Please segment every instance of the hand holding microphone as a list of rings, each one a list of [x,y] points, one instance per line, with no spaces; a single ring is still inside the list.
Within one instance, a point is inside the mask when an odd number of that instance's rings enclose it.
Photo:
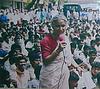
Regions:
[[[67,44],[65,40],[65,36],[67,36],[65,34],[61,34],[59,37],[59,43],[60,43],[62,48],[65,48],[66,44]]]
[[[61,51],[59,52],[63,51],[63,50],[66,46],[67,42],[66,44],[65,37],[65,36],[66,35],[62,34],[59,36],[58,43],[58,49],[57,50]]]
[[[66,42],[64,41],[60,41],[60,44],[62,48],[65,48],[66,46]]]

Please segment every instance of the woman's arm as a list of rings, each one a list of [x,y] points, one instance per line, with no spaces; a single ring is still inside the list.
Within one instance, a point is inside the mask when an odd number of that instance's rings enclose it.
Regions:
[[[44,65],[48,65],[49,64],[53,61],[55,60],[55,59],[63,49],[64,48],[60,46],[62,45],[58,43],[57,47],[55,49],[52,53],[49,53],[50,48],[49,50],[48,47],[44,46],[46,45],[40,45],[42,46],[41,49],[42,47],[42,51],[43,61]],[[45,57],[45,55],[46,55],[46,56]]]

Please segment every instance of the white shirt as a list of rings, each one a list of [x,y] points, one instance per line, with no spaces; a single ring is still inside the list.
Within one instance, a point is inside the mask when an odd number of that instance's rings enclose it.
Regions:
[[[11,50],[11,44],[8,43],[4,41],[2,44],[3,51],[4,50],[8,52]]]
[[[11,79],[15,80],[17,83],[17,87],[20,88],[27,88],[28,86],[28,82],[30,79],[29,71],[28,70],[24,70],[23,74],[20,76],[18,75],[16,71],[11,71],[10,73]]]
[[[75,50],[74,52],[74,56],[77,60],[79,58],[81,60],[85,63],[87,63],[85,64],[89,63],[89,57],[86,58],[82,51],[80,50]]]
[[[33,43],[29,41],[28,41],[26,45],[26,48],[32,48],[34,44],[35,43]]]
[[[96,84],[93,82],[91,73],[88,71],[89,72],[84,72],[82,76],[79,81],[78,88],[79,89],[83,89],[81,88],[86,87],[86,89],[92,89],[96,87]]]
[[[77,63],[74,61],[73,56],[71,52],[70,43],[68,37],[66,35],[65,40],[67,44],[66,47],[64,51],[65,59],[67,60],[65,60],[69,67],[72,63],[75,67],[78,67]]]
[[[97,56],[94,61],[99,62],[100,62],[100,56]]]
[[[90,45],[91,39],[89,38],[86,39],[86,43],[89,47]]]

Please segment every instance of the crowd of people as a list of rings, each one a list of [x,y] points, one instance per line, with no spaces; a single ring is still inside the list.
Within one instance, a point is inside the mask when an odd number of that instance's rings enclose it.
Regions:
[[[65,15],[64,17],[63,11],[58,8],[56,4],[49,3],[48,7],[46,8],[44,7],[38,8],[34,10],[32,9],[28,11],[29,10],[10,9],[0,10],[0,87],[3,88],[34,88],[39,89],[37,88],[50,89],[100,89],[100,22],[99,11],[95,12],[92,10],[84,10],[80,12],[80,15],[76,12],[73,10],[68,12],[66,17]]]

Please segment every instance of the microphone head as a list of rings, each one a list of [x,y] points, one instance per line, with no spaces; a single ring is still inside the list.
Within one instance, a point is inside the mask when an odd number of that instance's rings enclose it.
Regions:
[[[65,41],[65,34],[61,34],[60,36],[59,34],[59,39],[57,40],[61,41]]]
[[[65,40],[65,36],[67,36],[65,34],[61,34],[59,37],[59,39],[58,39],[61,44],[67,44]]]

